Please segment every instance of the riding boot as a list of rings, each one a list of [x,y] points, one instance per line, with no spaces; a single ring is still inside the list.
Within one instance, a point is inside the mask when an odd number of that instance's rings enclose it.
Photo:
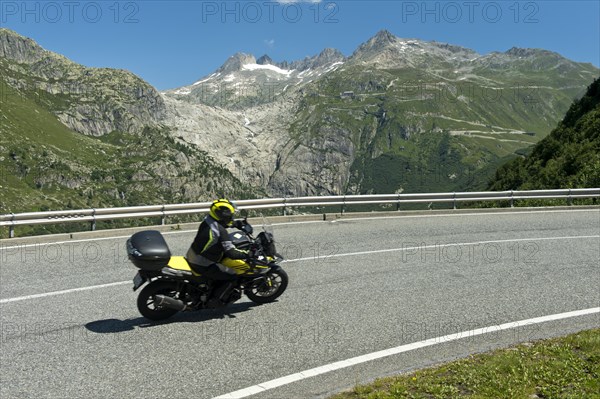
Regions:
[[[224,284],[221,288],[221,293],[216,297],[222,302],[226,303],[235,285],[233,281],[231,281]]]
[[[207,304],[209,308],[219,308],[225,306],[227,303],[227,299],[231,293],[235,285],[234,282],[222,282],[219,286],[214,288],[213,292],[210,299]]]

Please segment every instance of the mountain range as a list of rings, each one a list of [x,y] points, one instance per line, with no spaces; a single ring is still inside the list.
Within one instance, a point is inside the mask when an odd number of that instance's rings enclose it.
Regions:
[[[386,30],[376,34],[347,57],[335,49],[324,49],[320,54],[300,60],[276,62],[267,55],[235,54],[214,72],[186,86],[160,92],[129,71],[81,66],[8,29],[0,29],[0,157],[1,213],[64,207],[138,205],[147,203],[200,201],[219,195],[241,198],[256,196],[309,195],[469,190],[485,188],[498,166],[529,151],[531,146],[547,135],[600,71],[591,64],[577,63],[548,50],[518,48],[482,55],[466,48],[443,43],[398,38]]]
[[[586,87],[600,72],[594,65],[574,62],[548,50],[512,48],[507,51],[481,55],[469,49],[444,43],[399,38],[384,29],[361,45],[348,58],[335,49],[327,49],[314,57],[294,62],[275,62],[266,55],[257,59],[250,54],[235,54],[213,73],[190,85],[163,92],[165,98],[193,105],[207,105],[229,112],[230,118],[240,124],[241,139],[229,148],[218,148],[223,162],[233,159],[243,171],[251,170],[243,176],[266,186],[273,195],[296,195],[382,192],[464,190],[484,188],[489,178],[498,166],[521,153],[549,133],[574,99],[582,95]],[[171,122],[185,141],[207,148],[216,146],[191,123],[189,130],[178,120]],[[191,109],[186,118],[199,121]]]

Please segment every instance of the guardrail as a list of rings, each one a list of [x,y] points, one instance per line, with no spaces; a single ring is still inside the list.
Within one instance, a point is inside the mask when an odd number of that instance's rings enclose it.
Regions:
[[[570,205],[572,200],[578,198],[600,198],[600,188],[576,189],[478,192],[426,193],[402,194],[358,195],[298,197],[292,198],[276,198],[245,200],[236,201],[237,207],[241,210],[250,210],[282,208],[283,216],[287,214],[287,208],[314,206],[341,206],[341,213],[345,212],[346,206],[350,205],[381,204],[396,204],[396,210],[400,210],[400,204],[407,203],[452,203],[455,210],[458,202],[473,201],[490,201],[509,200],[512,208],[515,200],[528,199],[566,199]],[[0,215],[0,227],[9,226],[9,237],[14,237],[14,228],[21,225],[57,224],[61,223],[90,222],[91,230],[95,230],[97,221],[133,218],[160,217],[163,226],[168,216],[192,214],[208,212],[211,202],[114,208],[107,208],[38,212]]]

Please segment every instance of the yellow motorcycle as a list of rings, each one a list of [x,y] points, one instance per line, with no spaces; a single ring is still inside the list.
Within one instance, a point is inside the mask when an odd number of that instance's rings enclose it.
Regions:
[[[140,269],[133,279],[133,291],[138,290],[142,285],[146,284],[137,297],[137,308],[143,316],[151,320],[162,320],[170,317],[179,312],[207,309],[213,288],[213,281],[192,269],[184,256],[172,256],[168,246],[161,233],[155,230],[146,230],[134,234],[127,240],[126,245],[128,257],[133,264]],[[251,249],[254,254],[253,258],[246,261],[242,260],[222,259],[220,263],[235,270],[237,275],[234,288],[228,299],[227,304],[235,303],[244,294],[255,303],[262,304],[272,302],[282,295],[288,284],[288,276],[278,263],[283,259],[276,251],[273,234],[267,231],[262,232],[253,238],[253,227],[244,219],[242,230],[230,233],[230,239],[238,249]]]

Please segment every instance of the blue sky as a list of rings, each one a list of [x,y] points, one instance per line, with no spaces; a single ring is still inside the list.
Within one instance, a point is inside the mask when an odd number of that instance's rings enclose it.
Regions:
[[[161,90],[187,85],[211,73],[236,52],[252,53],[257,57],[268,53],[275,61],[294,60],[317,54],[326,47],[336,48],[348,55],[380,30],[385,29],[400,37],[433,40],[464,46],[483,54],[493,51],[505,51],[514,46],[546,49],[555,51],[570,59],[600,66],[600,1],[588,1],[365,1],[246,1],[114,1],[15,1],[1,0],[0,5],[0,25],[32,38],[46,48],[87,66],[119,68],[130,70]]]

